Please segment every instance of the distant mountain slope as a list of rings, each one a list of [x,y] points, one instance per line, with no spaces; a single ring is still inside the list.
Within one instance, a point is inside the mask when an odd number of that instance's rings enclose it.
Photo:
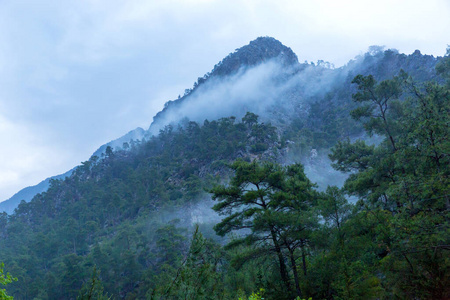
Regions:
[[[3,211],[9,214],[12,214],[14,210],[20,203],[23,199],[25,202],[29,202],[36,194],[44,192],[49,188],[51,180],[62,180],[67,177],[71,175],[74,169],[71,169],[66,173],[48,178],[42,181],[36,185],[27,187],[21,190],[15,194],[10,198],[0,203],[0,213]]]
[[[130,143],[130,141],[134,141],[141,140],[145,137],[146,133],[146,131],[139,127],[135,129],[130,131],[126,134],[121,137],[118,138],[103,145],[92,154],[99,157],[101,157],[105,152],[107,147],[109,146],[113,149],[120,148],[122,148],[124,143]]]
[[[0,212],[4,211],[9,214],[11,214],[21,201],[29,202],[34,196],[40,193],[47,191],[50,185],[50,180],[58,180],[63,179],[71,175],[75,168],[66,172],[66,173],[48,178],[36,185],[27,187],[21,190],[15,194],[10,198],[0,203]],[[142,140],[145,135],[145,130],[139,127],[119,138],[107,143],[103,145],[97,150],[92,155],[100,157],[105,153],[107,147],[109,146],[113,149],[122,148],[123,144],[131,141]]]

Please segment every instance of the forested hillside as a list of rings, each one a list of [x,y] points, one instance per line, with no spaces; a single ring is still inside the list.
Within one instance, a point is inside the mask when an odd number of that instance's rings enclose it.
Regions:
[[[170,124],[176,128],[179,122],[190,120],[201,124],[206,119],[213,120],[234,116],[241,119],[248,110],[258,114],[263,122],[269,122],[276,126],[283,140],[295,142],[303,156],[313,148],[329,149],[339,139],[346,137],[354,137],[363,134],[362,126],[348,118],[349,112],[356,107],[350,97],[355,90],[351,82],[357,74],[372,75],[379,80],[387,79],[398,74],[402,68],[418,82],[434,80],[442,83],[442,79],[436,73],[434,69],[439,59],[429,55],[423,55],[418,51],[406,56],[393,49],[383,51],[383,47],[372,46],[366,54],[357,57],[341,68],[335,68],[329,63],[323,61],[299,63],[295,53],[276,39],[268,37],[261,37],[229,54],[209,72],[197,80],[191,89],[186,89],[185,94],[177,99],[166,103],[163,110],[155,115],[150,128],[146,131],[140,128],[136,128],[125,135],[100,147],[93,155],[100,156],[109,144],[113,149],[120,148],[125,141],[146,139],[159,134],[159,130]],[[12,212],[23,198],[28,202],[37,193],[48,190],[48,181],[43,184],[24,189],[8,200],[0,203],[0,211]]]
[[[171,119],[157,134],[146,139],[127,142],[120,149],[106,148],[104,153],[84,161],[66,180],[53,180],[48,191],[37,195],[28,203],[22,202],[12,215],[0,214],[0,261],[17,281],[7,282],[6,291],[16,299],[210,299],[370,299],[450,299],[450,183],[449,179],[450,54],[439,60],[416,52],[410,56],[377,49],[339,69],[332,69],[322,65],[298,64],[296,56],[277,44],[273,52],[261,51],[257,42],[243,52],[246,58],[254,48],[260,67],[265,64],[264,52],[276,60],[281,51],[289,57],[275,70],[285,70],[273,77],[282,97],[278,102],[261,100],[263,109],[253,102],[245,102],[234,116],[196,120],[200,115],[177,115],[166,119],[173,107],[183,108],[199,99],[196,93],[206,95],[207,81],[238,71],[243,61],[251,65],[257,64],[252,59],[238,60],[232,53],[193,89],[159,114],[154,124]],[[331,167],[347,176],[343,188],[332,186],[319,188],[307,175],[301,162],[313,163],[312,149],[329,154]],[[303,82],[298,81],[304,71],[316,75]],[[305,86],[314,82],[321,88],[311,89]],[[263,46],[273,40],[262,39]],[[365,142],[371,136],[376,143]]]
[[[11,292],[17,299],[48,298],[54,299],[76,297],[82,284],[91,274],[94,264],[102,273],[102,279],[108,292],[115,295],[143,295],[151,288],[156,288],[156,282],[143,282],[161,273],[164,268],[173,266],[185,252],[189,242],[186,235],[192,224],[190,209],[203,199],[205,191],[230,171],[225,166],[237,157],[249,159],[259,157],[265,160],[275,160],[283,148],[279,143],[275,128],[268,124],[257,123],[257,115],[249,113],[239,123],[232,117],[199,124],[191,122],[177,128],[168,126],[148,142],[125,144],[123,150],[115,152],[108,148],[103,158],[94,156],[77,168],[71,176],[63,181],[54,180],[46,193],[39,194],[29,203],[22,203],[11,217],[2,213],[1,232],[1,260],[7,262],[9,271],[20,279],[17,284],[11,284]]]

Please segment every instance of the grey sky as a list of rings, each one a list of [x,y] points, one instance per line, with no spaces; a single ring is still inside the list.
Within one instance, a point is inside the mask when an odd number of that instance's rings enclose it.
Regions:
[[[274,36],[298,55],[300,61],[315,61],[322,59],[340,66],[363,52],[371,45],[384,45],[408,54],[419,48],[422,53],[443,56],[450,39],[450,0],[414,1],[410,0],[346,1],[326,0],[310,1],[210,1],[206,0],[124,1],[0,1],[0,137],[3,142],[0,148],[0,202],[24,187],[35,184],[47,177],[65,172],[87,158],[101,145],[139,126],[147,129],[154,115],[163,107],[164,102],[174,99],[228,54],[259,36]]]

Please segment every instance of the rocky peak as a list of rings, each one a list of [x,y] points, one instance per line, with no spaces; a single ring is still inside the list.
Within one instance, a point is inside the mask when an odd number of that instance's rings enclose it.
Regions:
[[[159,112],[154,116],[152,125],[149,128],[158,123],[161,125],[166,125],[160,123],[163,118],[163,115],[168,111],[175,108],[185,101],[196,89],[210,79],[210,78],[227,76],[235,74],[241,67],[252,67],[273,59],[278,59],[281,64],[288,66],[298,64],[298,59],[295,53],[290,48],[285,46],[279,41],[271,37],[258,37],[247,45],[237,49],[232,53],[231,53],[220,62],[214,66],[213,70],[202,77],[199,77],[197,82],[195,82],[192,89],[186,89],[184,95],[176,100],[166,102],[163,110]]]
[[[257,39],[252,41],[247,45],[237,49],[226,57],[219,63],[216,65],[210,74],[212,76],[225,76],[234,73],[244,66],[253,66],[275,58],[279,58],[283,64],[290,65],[298,63],[298,59],[295,53],[290,48],[285,46],[279,41],[271,37],[258,37]]]

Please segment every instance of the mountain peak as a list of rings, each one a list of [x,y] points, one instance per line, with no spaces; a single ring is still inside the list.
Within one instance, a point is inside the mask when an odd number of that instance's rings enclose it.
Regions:
[[[273,59],[277,59],[283,65],[288,66],[298,64],[298,59],[295,53],[289,48],[273,37],[259,37],[249,43],[249,44],[237,49],[232,53],[227,56],[220,62],[214,66],[213,70],[202,77],[199,77],[193,88],[185,90],[185,94],[183,96],[176,100],[166,102],[163,110],[159,112],[153,117],[153,121],[151,127],[164,119],[163,116],[167,111],[180,105],[193,92],[201,85],[205,83],[209,79],[215,77],[220,77],[232,75],[239,71],[243,67],[252,67]],[[166,125],[161,123],[158,125]]]
[[[222,76],[231,74],[235,72],[243,66],[253,66],[274,58],[279,58],[285,65],[290,65],[298,63],[298,59],[295,53],[276,39],[272,37],[259,37],[252,41],[247,45],[237,49],[226,57],[219,63],[215,66],[211,73],[211,76]]]

